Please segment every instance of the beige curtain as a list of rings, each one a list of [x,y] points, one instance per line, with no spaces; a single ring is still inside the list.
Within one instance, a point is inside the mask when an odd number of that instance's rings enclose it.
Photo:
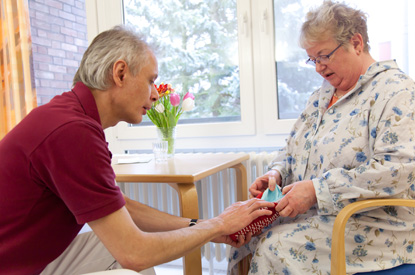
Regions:
[[[32,73],[31,66],[32,62],[31,51],[31,39],[27,0],[1,0],[0,13],[1,11],[0,26],[0,78],[1,82],[0,99],[0,140],[27,114],[36,106],[36,94],[31,74]]]

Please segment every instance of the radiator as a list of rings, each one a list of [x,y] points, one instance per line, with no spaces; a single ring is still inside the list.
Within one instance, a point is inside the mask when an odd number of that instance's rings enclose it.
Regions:
[[[236,176],[233,169],[227,169],[201,180],[196,183],[199,205],[199,217],[203,219],[208,219],[218,215],[228,206],[236,201],[236,184],[235,180]],[[128,197],[150,206],[173,215],[180,215],[178,195],[175,190],[165,183],[119,183],[120,187]],[[251,152],[249,159],[243,162],[247,172],[248,187],[259,176],[263,175],[268,169],[268,164],[275,156],[277,152],[260,152],[262,153]],[[213,270],[216,269],[215,263],[220,262],[227,259],[230,247],[223,244],[207,243],[202,248],[202,256],[209,264],[209,273],[214,274]]]

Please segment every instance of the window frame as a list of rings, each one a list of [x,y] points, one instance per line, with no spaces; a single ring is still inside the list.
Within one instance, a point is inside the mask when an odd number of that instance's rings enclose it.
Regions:
[[[220,151],[224,149],[247,150],[260,150],[264,148],[276,148],[284,145],[285,139],[293,124],[294,120],[279,120],[278,115],[275,59],[274,55],[273,12],[273,0],[261,1],[237,0],[237,5],[239,37],[239,49],[241,112],[241,121],[191,124],[178,124],[176,147],[183,150],[216,150]],[[148,126],[130,127],[126,122],[120,122],[119,124],[105,131],[112,153],[122,153],[128,150],[150,151],[151,143],[156,137],[156,131],[155,126]],[[123,0],[94,0],[86,2],[88,33],[89,42],[100,32],[119,24],[123,23]]]

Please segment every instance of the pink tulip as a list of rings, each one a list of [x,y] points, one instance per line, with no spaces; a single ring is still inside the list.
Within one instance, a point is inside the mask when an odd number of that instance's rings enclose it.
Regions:
[[[177,93],[174,93],[170,94],[170,103],[174,106],[178,106],[180,103],[180,97]]]
[[[195,97],[192,93],[188,92],[187,92],[183,98],[184,101],[186,98],[191,98],[193,101],[195,98]]]

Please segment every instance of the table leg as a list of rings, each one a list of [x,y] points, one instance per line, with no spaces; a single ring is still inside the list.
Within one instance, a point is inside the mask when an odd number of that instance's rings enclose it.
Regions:
[[[241,163],[238,164],[233,166],[230,168],[234,168],[236,173],[236,185],[237,197],[237,201],[243,201],[248,199],[247,174],[246,169],[244,165]]]
[[[240,163],[232,167],[233,168],[235,169],[236,173],[237,195],[237,199],[238,201],[247,200],[248,198],[247,176],[246,169],[244,165]],[[249,274],[248,273],[250,266],[250,261],[252,257],[251,255],[248,255],[238,263],[238,274],[243,275]]]
[[[195,184],[188,184],[172,183],[168,184],[175,189],[178,193],[181,217],[192,218],[196,219],[199,217],[198,198]],[[201,255],[201,251],[199,247],[186,255],[184,257],[183,263],[184,275],[202,275]]]

